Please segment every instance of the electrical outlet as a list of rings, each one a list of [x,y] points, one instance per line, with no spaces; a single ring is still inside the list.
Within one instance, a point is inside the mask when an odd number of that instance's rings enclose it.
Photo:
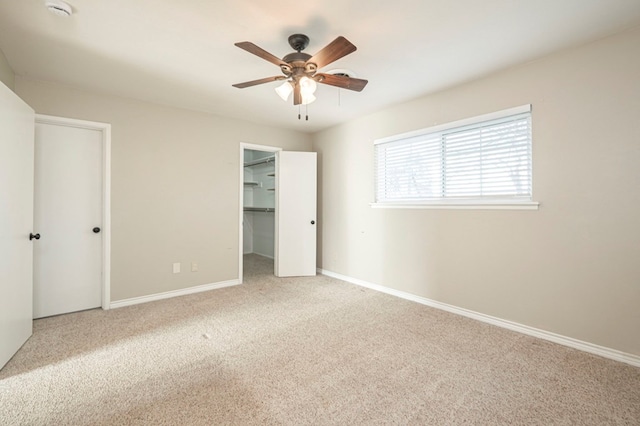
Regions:
[[[181,271],[181,264],[179,263],[173,263],[173,272],[174,274],[182,272]]]
[[[196,262],[192,262],[191,265],[191,271],[193,272],[197,272],[198,270],[198,264]]]

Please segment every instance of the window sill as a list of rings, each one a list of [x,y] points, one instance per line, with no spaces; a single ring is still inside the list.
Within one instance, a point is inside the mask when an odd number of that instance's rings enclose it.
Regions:
[[[372,208],[407,209],[462,209],[485,210],[538,210],[540,203],[531,201],[447,201],[439,202],[435,201],[433,202],[411,203],[369,203]]]

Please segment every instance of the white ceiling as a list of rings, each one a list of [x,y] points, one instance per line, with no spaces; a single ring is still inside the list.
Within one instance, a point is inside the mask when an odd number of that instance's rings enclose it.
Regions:
[[[327,0],[323,1],[251,0],[68,0],[75,13],[71,18],[61,18],[47,11],[42,0],[0,0],[0,47],[17,75],[75,86],[79,88],[195,110],[308,132],[313,132],[388,106],[486,75],[494,71],[532,60],[558,50],[590,41],[640,24],[640,0]],[[278,67],[234,46],[237,41],[250,41],[279,57],[291,52],[286,38],[297,31],[309,35],[311,42],[305,53],[313,54],[341,34],[358,47],[357,51],[322,69],[345,68],[370,81],[361,94],[320,84],[316,102],[308,106],[309,122],[297,119],[298,108],[281,100],[274,92],[277,82],[244,89],[233,88],[232,84],[280,74]]]

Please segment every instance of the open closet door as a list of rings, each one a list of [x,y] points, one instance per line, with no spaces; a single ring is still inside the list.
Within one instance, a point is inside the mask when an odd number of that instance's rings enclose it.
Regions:
[[[7,87],[0,82],[0,369],[4,366],[32,334],[32,297],[33,245],[36,239],[30,240],[33,224],[34,170],[34,138],[35,112]]]
[[[278,277],[301,276],[309,276],[316,275],[316,231],[317,157],[315,152],[297,152],[279,151],[277,155],[277,201],[276,240],[275,273]]]

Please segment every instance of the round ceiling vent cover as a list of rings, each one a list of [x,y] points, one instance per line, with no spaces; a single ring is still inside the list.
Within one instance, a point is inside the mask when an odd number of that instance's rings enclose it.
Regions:
[[[56,15],[66,17],[71,16],[73,12],[71,6],[63,1],[59,0],[48,0],[45,4],[48,10]]]
[[[353,78],[357,77],[356,73],[354,71],[346,69],[333,69],[325,72],[326,74],[330,74],[343,77],[348,77]]]

